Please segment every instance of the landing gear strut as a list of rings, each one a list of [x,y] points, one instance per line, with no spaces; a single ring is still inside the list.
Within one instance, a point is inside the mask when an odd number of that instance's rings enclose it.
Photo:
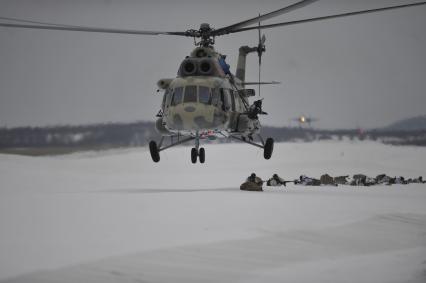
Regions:
[[[186,139],[181,140],[176,142],[171,141],[173,142],[170,145],[162,147],[162,144],[164,140],[164,136],[163,136],[158,144],[154,141],[150,141],[149,146],[151,157],[154,162],[156,162],[156,163],[160,161],[160,152],[167,149],[172,147],[195,139],[194,137],[190,137]]]
[[[197,162],[197,158],[198,158],[200,163],[204,163],[205,161],[205,149],[203,148],[199,148],[198,152],[197,149],[195,147],[191,149],[191,162],[195,164]]]
[[[200,163],[204,163],[205,161],[205,152],[204,148],[200,148],[199,151],[199,159]]]
[[[198,132],[195,138],[195,147],[191,149],[191,161],[194,165],[197,161],[197,157],[199,159],[200,163],[204,163],[205,161],[205,149],[203,148],[199,148],[199,137]]]
[[[271,158],[273,152],[274,144],[274,140],[271,138],[267,138],[265,143],[264,144],[264,158],[268,160]]]
[[[265,143],[263,139],[259,134],[258,136],[261,142],[261,144],[256,143],[252,141],[252,139],[247,140],[245,137],[230,136],[230,137],[248,144],[258,147],[263,149],[263,153],[265,159],[270,159],[272,155],[274,146],[274,140],[271,138],[267,138]]]
[[[191,151],[191,161],[194,165],[197,161],[198,153],[196,148],[192,148]]]
[[[156,163],[160,161],[160,152],[167,149],[180,144],[185,143],[192,140],[195,140],[195,145],[196,146],[191,149],[191,162],[195,164],[198,158],[200,163],[204,163],[205,161],[205,149],[201,147],[200,149],[199,144],[199,136],[198,134],[194,137],[190,137],[186,139],[175,142],[172,141],[170,145],[162,147],[163,141],[164,141],[164,137],[163,136],[158,144],[154,141],[150,141],[149,146],[149,148],[152,160]]]
[[[160,161],[160,157],[159,152],[157,145],[155,141],[150,141],[149,146],[151,156],[153,161],[157,163],[158,162]]]
[[[160,161],[160,152],[167,149],[180,144],[185,143],[192,140],[195,140],[195,146],[191,150],[191,161],[194,165],[198,159],[200,163],[205,163],[205,149],[199,146],[199,136],[198,134],[194,137],[190,137],[176,142],[172,142],[170,145],[162,147],[164,138],[163,136],[158,144],[154,141],[151,141],[149,144],[150,153],[153,161],[157,163]],[[270,159],[272,155],[274,146],[274,140],[271,138],[267,138],[265,142],[259,134],[258,136],[261,142],[261,144],[254,142],[252,138],[247,139],[246,137],[240,136],[230,136],[230,137],[240,141],[263,149],[263,154],[265,159]]]

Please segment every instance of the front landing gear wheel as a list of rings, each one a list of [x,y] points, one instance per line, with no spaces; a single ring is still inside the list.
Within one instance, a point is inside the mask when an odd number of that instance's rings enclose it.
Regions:
[[[200,163],[204,163],[205,161],[205,150],[204,148],[200,148],[199,151],[199,159]]]
[[[198,153],[196,148],[192,148],[191,151],[191,161],[194,165],[197,161]]]
[[[155,141],[150,141],[149,146],[151,156],[153,161],[157,163],[158,162],[160,161],[160,156],[159,151],[157,145]]]
[[[265,143],[264,146],[264,158],[267,159],[267,160],[271,158],[273,150],[274,144],[274,140],[272,138],[268,138]]]

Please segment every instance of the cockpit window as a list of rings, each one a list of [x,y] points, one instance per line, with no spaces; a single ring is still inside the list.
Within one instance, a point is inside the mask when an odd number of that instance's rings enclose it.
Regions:
[[[229,91],[228,89],[220,89],[220,96],[222,103],[222,109],[223,111],[227,111],[230,110],[231,106],[230,102]]]
[[[199,86],[199,101],[200,103],[209,104],[211,103],[210,94],[210,88],[202,86]]]
[[[171,95],[170,89],[166,89],[164,95],[162,103],[162,108],[163,110],[170,105]]]
[[[163,100],[162,99],[161,109],[164,110],[165,108],[167,93],[164,93]]]
[[[195,86],[186,86],[185,89],[184,103],[195,102],[197,102],[197,87]]]
[[[182,102],[183,91],[183,87],[178,87],[174,89],[173,97],[172,100],[171,105],[176,105]]]

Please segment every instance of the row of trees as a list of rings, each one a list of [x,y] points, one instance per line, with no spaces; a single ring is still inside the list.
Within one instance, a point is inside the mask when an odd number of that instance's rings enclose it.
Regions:
[[[0,128],[0,148],[28,148],[59,147],[115,147],[144,146],[152,139],[158,139],[159,137],[154,128],[154,123],[150,122],[136,122],[132,123],[118,123],[72,126],[36,127]],[[363,131],[356,129],[332,130],[323,130],[306,128],[270,127],[262,127],[262,135],[273,137],[277,141],[310,141],[332,139],[339,139],[378,140],[387,143],[395,144],[426,145],[426,130],[416,130],[412,131],[376,129],[376,130]]]
[[[0,148],[29,147],[79,147],[84,146],[91,147],[95,146],[114,147],[139,146],[145,145],[150,138],[155,137],[156,134],[153,123],[147,122],[136,122],[134,123],[118,123],[72,126],[36,127],[0,128]]]

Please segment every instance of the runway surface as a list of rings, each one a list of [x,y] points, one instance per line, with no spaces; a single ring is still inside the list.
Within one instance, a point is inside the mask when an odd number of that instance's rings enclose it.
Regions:
[[[252,171],[265,179],[276,173],[287,179],[296,178],[301,174],[318,177],[325,172],[333,176],[360,173],[373,176],[382,173],[412,177],[426,176],[426,152],[423,148],[386,146],[378,143],[322,142],[318,143],[290,143],[276,144],[274,156],[270,161],[262,160],[262,152],[245,145],[211,145],[206,147],[206,164],[190,164],[190,147],[181,147],[163,153],[161,163],[154,165],[145,149],[132,149],[82,153],[65,156],[47,157],[0,156],[0,282],[313,282],[426,282],[426,184],[362,187],[303,187],[290,185],[286,188],[266,188],[264,192],[239,192],[239,186]]]

